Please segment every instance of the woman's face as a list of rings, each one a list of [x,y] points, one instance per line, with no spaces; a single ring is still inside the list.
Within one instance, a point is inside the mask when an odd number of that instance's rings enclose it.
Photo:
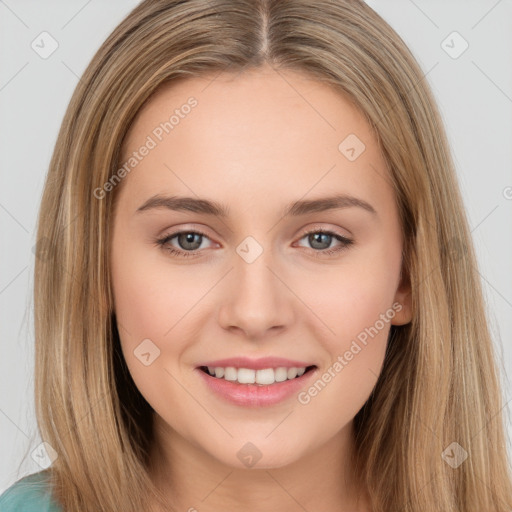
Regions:
[[[375,138],[363,116],[337,92],[300,74],[264,68],[237,76],[225,73],[201,78],[187,78],[159,90],[140,111],[124,143],[122,164],[127,163],[116,207],[112,242],[111,265],[116,314],[123,353],[135,384],[156,413],[155,419],[160,442],[170,448],[178,444],[192,446],[199,456],[235,467],[277,467],[297,461],[347,432],[374,387],[382,367],[390,326],[410,322],[409,289],[400,281],[402,245],[400,222],[388,171]],[[217,376],[208,375],[203,366],[217,367]]]

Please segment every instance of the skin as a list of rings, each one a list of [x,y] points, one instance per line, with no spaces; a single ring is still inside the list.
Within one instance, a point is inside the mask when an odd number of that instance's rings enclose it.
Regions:
[[[266,67],[239,75],[227,73],[183,79],[157,91],[136,117],[122,148],[126,160],[169,115],[194,95],[199,104],[125,177],[119,188],[112,238],[111,266],[116,315],[123,353],[135,384],[155,411],[155,443],[152,454],[152,476],[177,510],[197,509],[202,512],[223,510],[272,511],[318,510],[342,512],[369,511],[367,492],[352,476],[349,456],[353,450],[353,419],[373,390],[383,363],[390,326],[407,324],[411,319],[409,287],[401,277],[403,235],[387,165],[365,118],[338,92],[297,72],[279,71]],[[295,395],[278,405],[252,408],[231,404],[209,391],[195,369],[203,361],[241,355],[256,358],[270,355],[310,361],[318,366],[318,377],[348,350],[358,334],[373,325],[396,302],[403,307],[308,404],[301,404]],[[135,212],[147,199],[156,194],[201,197],[228,205],[231,214],[226,219],[188,211],[172,211],[164,208]],[[371,203],[378,215],[355,206],[287,218],[282,216],[283,207],[296,200],[322,198],[336,193],[347,193]],[[208,234],[196,240],[196,257],[175,257],[154,242],[165,235],[196,228]],[[338,254],[314,256],[341,245],[334,237],[317,244],[304,233],[313,228],[325,228],[355,241]],[[256,239],[264,252],[250,265],[235,251],[247,235]],[[337,147],[350,134],[356,134],[367,148],[352,162]],[[161,354],[147,367],[133,352],[148,337]],[[236,454],[249,441],[263,454],[255,465],[247,468]],[[176,236],[167,244],[185,253],[193,245]]]

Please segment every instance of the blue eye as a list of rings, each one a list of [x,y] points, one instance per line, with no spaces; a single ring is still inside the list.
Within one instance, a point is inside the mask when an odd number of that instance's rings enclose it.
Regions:
[[[190,231],[180,231],[157,240],[156,243],[171,254],[180,257],[186,257],[197,256],[197,251],[201,244],[201,240],[203,237],[208,238],[207,235],[201,232],[192,230]],[[185,250],[178,249],[168,244],[173,238],[177,238],[178,242]],[[197,243],[197,239],[200,239],[199,244],[196,248]],[[188,246],[192,244],[192,247]]]
[[[156,244],[172,255],[178,257],[192,257],[199,256],[201,243],[203,238],[209,239],[207,235],[199,231],[191,230],[186,231],[179,231],[156,240]],[[300,240],[307,237],[309,242],[312,246],[313,255],[317,257],[326,257],[344,250],[355,242],[334,232],[320,229],[315,229],[305,233]],[[330,246],[333,240],[337,240],[340,244],[333,248],[321,247],[323,245]],[[181,249],[175,247],[170,244],[171,240],[176,238]]]
[[[314,248],[314,255],[320,257],[328,256],[344,250],[355,242],[334,232],[317,228],[304,234],[301,239],[307,237],[308,241]],[[333,248],[323,250],[318,245],[326,244],[330,246],[333,239],[338,241],[341,244]]]

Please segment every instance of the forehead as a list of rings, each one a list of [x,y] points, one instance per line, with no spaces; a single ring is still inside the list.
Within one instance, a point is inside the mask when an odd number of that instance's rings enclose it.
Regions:
[[[333,141],[331,135],[340,136],[348,128],[358,131],[363,139],[369,129],[362,115],[352,103],[348,96],[330,85],[297,71],[279,70],[266,66],[262,68],[239,73],[223,72],[194,77],[184,77],[161,85],[146,102],[134,120],[125,142],[125,148],[135,142],[138,136],[152,132],[157,124],[168,121],[174,112],[180,117],[173,122],[172,138],[178,138],[181,130],[173,129],[188,117],[192,118],[199,134],[200,128],[222,129],[222,134],[231,134],[239,142],[255,131],[264,134],[281,130],[281,138],[289,133],[295,136],[302,134],[310,137],[317,131],[316,143],[320,137],[329,145]],[[189,110],[186,105],[193,98],[198,105]],[[211,130],[208,136],[215,137],[215,131]],[[271,139],[267,141],[267,146],[272,146]]]
[[[291,201],[311,192],[320,193],[338,187],[369,198],[387,181],[385,163],[373,133],[365,118],[347,97],[332,87],[299,72],[266,67],[238,74],[226,72],[180,79],[160,87],[138,113],[124,142],[122,156],[123,164],[144,145],[153,146],[129,173],[123,186],[134,201],[157,193],[174,192],[210,196],[213,188],[220,201],[227,202],[236,197],[243,200],[270,198],[269,187],[289,191]]]

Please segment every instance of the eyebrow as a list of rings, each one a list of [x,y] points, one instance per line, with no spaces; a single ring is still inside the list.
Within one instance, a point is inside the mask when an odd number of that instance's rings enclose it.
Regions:
[[[211,200],[190,197],[168,196],[158,194],[151,197],[142,204],[135,212],[138,213],[154,209],[166,209],[174,211],[188,211],[225,218],[229,217],[229,207]],[[361,208],[375,216],[378,214],[371,204],[363,200],[347,194],[340,194],[332,196],[316,199],[308,200],[300,200],[287,205],[284,210],[283,217],[292,216],[298,216],[318,212],[351,207],[357,207]]]

